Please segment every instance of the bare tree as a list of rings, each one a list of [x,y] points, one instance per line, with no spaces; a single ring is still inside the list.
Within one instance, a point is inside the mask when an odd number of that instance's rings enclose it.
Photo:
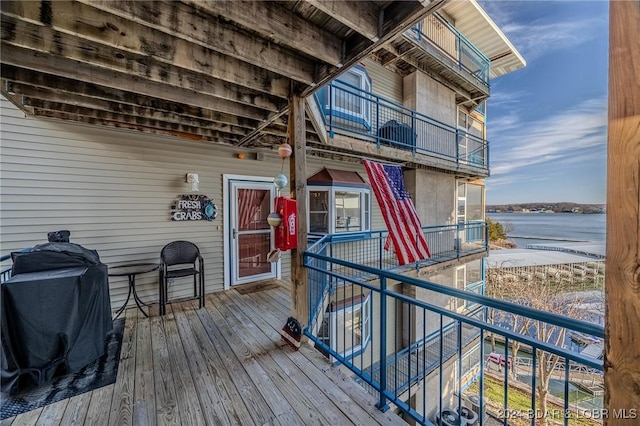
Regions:
[[[499,272],[505,268],[492,268],[487,275],[486,294],[491,297],[506,300],[536,309],[573,318],[583,318],[584,311],[581,307],[583,302],[579,293],[570,293],[568,285],[562,283],[560,279],[552,274],[533,273],[525,280],[522,275],[515,273],[512,268],[507,274]],[[566,329],[540,321],[507,312],[498,311],[493,314],[493,321],[497,320],[515,332],[533,337],[539,340],[558,346],[563,346],[566,338]],[[536,394],[540,413],[548,413],[536,419],[536,425],[547,425],[547,420],[551,418],[548,412],[548,400],[550,380],[554,371],[562,361],[561,357],[538,349],[536,353],[537,360],[536,371],[531,373],[537,374]],[[511,339],[512,374],[515,374],[516,359],[521,343]]]

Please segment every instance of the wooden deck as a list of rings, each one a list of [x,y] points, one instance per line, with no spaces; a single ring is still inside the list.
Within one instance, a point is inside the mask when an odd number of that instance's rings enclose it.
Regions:
[[[194,425],[336,425],[407,424],[395,414],[381,412],[374,406],[375,399],[309,345],[303,345],[299,351],[293,351],[280,338],[279,332],[289,314],[291,297],[285,282],[274,286],[255,286],[254,291],[242,294],[235,289],[208,295],[205,309],[197,309],[197,301],[169,305],[164,319],[153,314],[149,319],[143,317],[136,308],[127,310],[124,338],[116,383],[3,421],[1,425]]]

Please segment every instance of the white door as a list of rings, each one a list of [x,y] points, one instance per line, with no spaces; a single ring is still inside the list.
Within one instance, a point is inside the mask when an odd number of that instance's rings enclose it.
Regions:
[[[229,257],[231,276],[231,286],[276,277],[277,263],[267,262],[267,254],[274,246],[273,239],[275,234],[267,221],[267,217],[274,207],[274,188],[273,183],[230,180],[230,216],[229,220],[231,245],[231,252]]]

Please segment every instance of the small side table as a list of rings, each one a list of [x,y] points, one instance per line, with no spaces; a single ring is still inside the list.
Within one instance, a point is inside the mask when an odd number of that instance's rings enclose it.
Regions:
[[[148,263],[131,263],[114,266],[110,266],[108,269],[108,276],[113,277],[128,276],[129,286],[127,298],[123,305],[116,312],[114,319],[119,317],[118,316],[123,312],[127,305],[132,294],[135,302],[138,308],[146,318],[148,315],[141,306],[149,306],[149,305],[141,301],[137,293],[135,285],[135,279],[137,275],[139,275],[155,271],[159,268],[159,264],[146,262]]]

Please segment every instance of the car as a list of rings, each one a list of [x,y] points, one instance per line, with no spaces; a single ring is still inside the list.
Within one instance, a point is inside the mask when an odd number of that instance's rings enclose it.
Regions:
[[[493,352],[491,353],[490,353],[488,357],[488,361],[504,366],[505,364],[505,355]],[[508,366],[511,367],[512,363],[512,359],[510,357],[507,361]]]

